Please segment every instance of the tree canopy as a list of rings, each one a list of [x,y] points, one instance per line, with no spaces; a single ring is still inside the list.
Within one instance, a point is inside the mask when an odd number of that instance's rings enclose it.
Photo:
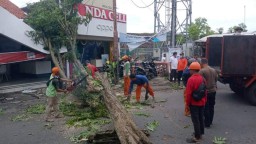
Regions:
[[[219,34],[222,34],[224,31],[223,27],[218,28],[216,29]]]
[[[215,33],[208,24],[207,21],[207,20],[208,19],[204,18],[198,17],[200,18],[196,18],[195,21],[196,22],[194,22],[189,26],[188,31],[190,39],[195,40],[196,40],[205,36],[210,35]]]
[[[50,52],[52,59],[55,65],[63,69],[63,62],[62,64],[63,58],[60,54],[59,51],[61,47],[66,47],[68,52],[65,54],[64,58],[68,58],[70,60],[74,61],[77,59],[76,52],[76,40],[78,25],[83,24],[87,25],[91,19],[90,15],[83,17],[78,16],[77,11],[77,5],[83,1],[81,0],[62,0],[61,3],[58,3],[54,0],[42,0],[39,2],[28,4],[29,11],[27,17],[23,20],[35,30],[29,31],[28,34],[36,43],[40,43],[44,45],[46,49]],[[62,77],[66,77],[63,71],[61,72]]]
[[[244,23],[240,23],[240,24],[230,27],[227,32],[230,33],[234,33],[236,28],[239,27],[241,27],[243,30],[243,32],[247,32],[248,30],[247,31],[247,27]]]

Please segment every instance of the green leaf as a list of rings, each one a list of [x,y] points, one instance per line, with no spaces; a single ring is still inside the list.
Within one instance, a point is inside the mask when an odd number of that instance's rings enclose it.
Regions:
[[[214,137],[213,142],[215,144],[226,144],[227,139],[226,138],[218,137]]]
[[[22,115],[17,115],[11,118],[11,121],[15,122],[18,121],[26,121],[30,119],[31,117],[29,115],[25,114],[20,114]]]
[[[149,113],[137,112],[136,111],[135,115],[147,117],[150,117],[151,115]]]
[[[146,124],[146,128],[151,131],[155,131],[155,129],[159,126],[159,122],[155,120],[154,121]]]
[[[44,104],[37,104],[35,105],[29,106],[26,110],[27,113],[30,114],[43,114],[44,113],[46,108]]]

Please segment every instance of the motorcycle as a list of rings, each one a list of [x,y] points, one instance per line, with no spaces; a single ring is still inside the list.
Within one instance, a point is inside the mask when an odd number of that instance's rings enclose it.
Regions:
[[[149,63],[149,65],[152,69],[152,71],[155,77],[157,77],[157,71],[155,62],[153,61],[157,60],[153,58],[149,61],[148,65]]]
[[[135,71],[136,75],[144,75],[150,80],[157,76],[157,74],[154,61],[152,60],[150,61],[144,61],[140,64],[142,64],[142,66],[135,66]]]

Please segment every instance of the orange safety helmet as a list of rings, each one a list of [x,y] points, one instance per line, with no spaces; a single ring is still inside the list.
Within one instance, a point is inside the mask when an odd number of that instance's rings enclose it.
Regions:
[[[59,73],[60,70],[59,67],[53,67],[52,69],[52,73],[55,74]]]
[[[122,60],[127,60],[129,57],[126,55],[125,54],[122,58]]]
[[[189,67],[190,70],[200,70],[201,68],[200,64],[197,62],[192,62]]]

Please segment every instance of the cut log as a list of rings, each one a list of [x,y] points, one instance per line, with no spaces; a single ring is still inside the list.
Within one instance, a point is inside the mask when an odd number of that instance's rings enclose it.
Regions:
[[[131,115],[119,101],[113,92],[111,88],[111,86],[108,80],[106,75],[100,75],[99,73],[95,73],[97,78],[101,81],[103,86],[104,92],[103,91],[104,102],[110,114],[110,116],[114,124],[115,129],[121,144],[152,144],[149,139],[136,125]],[[84,75],[88,75],[87,74],[81,63],[78,60],[74,62],[79,68]],[[93,87],[91,84],[91,80],[87,79],[89,86],[89,87]]]
[[[107,108],[113,121],[115,129],[119,138],[120,142],[123,144],[151,144],[151,143],[148,137],[138,128],[133,120],[131,115],[124,107],[119,101],[113,92],[109,83],[106,76],[104,74],[103,76],[98,74],[97,76],[102,82],[102,84],[104,88],[104,92],[103,97],[104,95],[104,101]]]

